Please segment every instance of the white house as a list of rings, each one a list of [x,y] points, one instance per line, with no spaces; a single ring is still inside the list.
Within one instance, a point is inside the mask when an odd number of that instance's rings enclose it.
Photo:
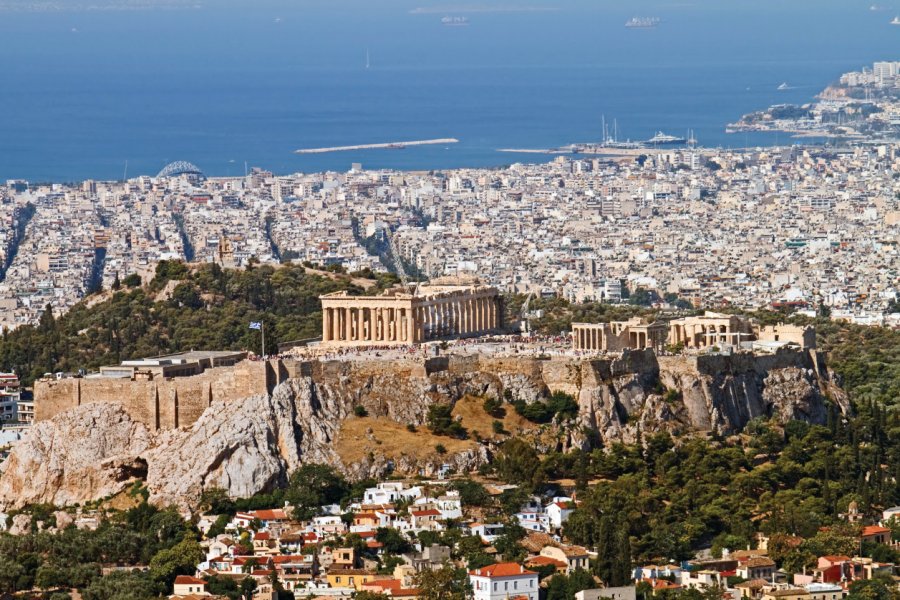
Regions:
[[[401,493],[405,487],[403,483],[397,482],[381,482],[376,487],[366,489],[363,498],[363,504],[367,505],[380,504],[391,504],[402,498]]]
[[[892,507],[884,510],[882,517],[882,524],[887,523],[890,519],[895,517],[900,521],[900,507]]]
[[[471,535],[480,536],[485,543],[490,544],[494,542],[503,533],[504,525],[502,524],[492,524],[472,523],[470,526],[470,531]]]
[[[210,594],[206,590],[207,582],[201,579],[189,576],[181,575],[176,577],[174,584],[173,595],[177,597],[192,596],[205,596]]]
[[[501,563],[469,571],[469,582],[472,587],[474,600],[504,600],[518,598],[525,600],[538,600],[539,593],[537,573],[527,570],[521,565],[514,563]]]
[[[544,512],[532,512],[518,512],[515,516],[521,526],[527,530],[537,532],[545,532],[549,531],[549,518]]]
[[[569,498],[555,498],[553,502],[548,505],[545,510],[549,520],[550,527],[554,529],[560,529],[575,509],[575,503]]]

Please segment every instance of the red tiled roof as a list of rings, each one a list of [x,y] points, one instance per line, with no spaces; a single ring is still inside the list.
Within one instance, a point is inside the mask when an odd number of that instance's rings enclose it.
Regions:
[[[501,563],[469,571],[469,575],[478,576],[491,578],[496,577],[509,577],[521,575],[536,575],[536,573],[525,569],[523,566],[517,563]]]
[[[861,536],[869,536],[876,535],[884,533],[890,533],[891,531],[890,529],[879,526],[868,526],[864,527]]]
[[[276,564],[288,563],[293,562],[307,562],[308,558],[303,555],[278,555],[273,557],[272,556],[272,561]]]
[[[434,509],[428,509],[430,510],[416,511],[411,511],[412,516],[416,517],[431,516],[440,516],[441,514],[440,512]]]
[[[563,568],[567,567],[567,563],[562,561],[545,556],[537,556],[527,560],[526,564],[530,566],[535,566],[552,565],[558,568]]]
[[[262,510],[252,511],[250,514],[254,517],[264,521],[271,520],[286,520],[287,518],[285,511],[280,509],[274,509],[272,510]]]
[[[178,585],[205,585],[208,583],[206,581],[190,576],[184,575],[180,575],[176,577],[176,578],[174,583]]]
[[[850,560],[850,556],[838,555],[826,555],[819,558],[821,558],[828,561],[832,563],[845,562]]]

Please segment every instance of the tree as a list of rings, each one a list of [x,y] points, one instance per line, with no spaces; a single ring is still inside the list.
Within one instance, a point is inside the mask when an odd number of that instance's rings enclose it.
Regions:
[[[315,515],[322,505],[339,503],[350,491],[350,487],[344,478],[331,466],[318,464],[308,464],[302,466],[291,475],[285,497],[294,507],[292,516],[296,519],[308,519]]]
[[[898,593],[894,582],[875,578],[867,580],[858,580],[851,583],[846,600],[897,600]]]
[[[499,456],[495,461],[495,468],[499,477],[510,484],[535,485],[536,465],[540,464],[540,459],[534,448],[520,438],[513,438],[504,442],[500,448]]]
[[[435,570],[424,570],[415,576],[416,587],[420,590],[419,600],[467,600],[471,597],[471,593],[465,569],[457,569],[446,563],[442,568]]]
[[[434,435],[447,436],[462,439],[467,438],[467,433],[461,424],[453,418],[452,414],[453,406],[448,404],[436,404],[429,407],[426,419],[427,426]]]
[[[25,573],[25,569],[20,563],[15,561],[13,557],[5,557],[0,554],[0,591],[11,593],[20,590],[20,579]]]
[[[375,539],[384,546],[383,548],[386,553],[394,555],[404,554],[412,550],[412,546],[399,530],[392,528],[387,528],[379,527],[376,531]]]
[[[103,577],[95,579],[87,588],[82,591],[83,600],[147,600],[158,597],[161,591],[147,574],[128,571],[117,571]]]
[[[257,583],[252,577],[246,577],[241,581],[240,588],[245,600],[253,600],[253,593],[257,587]]]
[[[124,278],[121,283],[128,288],[140,287],[142,283],[141,277],[136,273],[132,273]]]
[[[161,287],[170,280],[181,280],[186,278],[189,273],[189,269],[182,261],[176,260],[162,260],[157,264],[153,281],[154,284]]]
[[[183,541],[170,548],[161,550],[150,560],[150,573],[152,578],[170,588],[176,576],[193,574],[196,569],[197,564],[203,560],[204,554],[202,549],[197,541],[191,538],[185,538]]]
[[[470,479],[458,479],[451,482],[449,486],[450,489],[459,492],[460,500],[463,505],[468,506],[488,506],[492,503],[491,498],[484,486],[477,482]]]

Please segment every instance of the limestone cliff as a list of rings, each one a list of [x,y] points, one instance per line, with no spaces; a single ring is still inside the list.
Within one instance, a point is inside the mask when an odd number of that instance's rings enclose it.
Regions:
[[[738,431],[752,418],[762,416],[825,423],[828,398],[844,411],[846,398],[818,355],[804,352],[785,352],[769,356],[656,357],[651,351],[626,353],[617,359],[565,359],[446,357],[424,360],[300,363],[294,375],[269,393],[237,401],[215,400],[191,426],[152,432],[121,403],[85,403],[37,425],[3,465],[0,477],[0,508],[17,508],[31,503],[75,504],[119,493],[136,480],[144,480],[154,503],[194,507],[204,489],[220,488],[235,496],[247,496],[280,484],[300,463],[331,463],[354,477],[380,476],[391,470],[432,475],[445,463],[458,470],[472,469],[490,459],[492,444],[469,440],[458,444],[428,435],[421,426],[415,435],[406,431],[424,423],[429,406],[438,403],[466,405],[460,400],[472,396],[536,402],[559,390],[574,395],[580,410],[574,426],[534,426],[520,421],[515,433],[529,437],[544,450],[636,439],[639,432]],[[364,438],[370,442],[363,451],[342,454],[337,441],[345,425],[363,422],[353,415],[356,406],[364,407],[372,423],[393,424],[385,433],[367,429]],[[412,435],[410,444],[383,444],[385,436]],[[447,454],[433,451],[436,439],[447,446]]]

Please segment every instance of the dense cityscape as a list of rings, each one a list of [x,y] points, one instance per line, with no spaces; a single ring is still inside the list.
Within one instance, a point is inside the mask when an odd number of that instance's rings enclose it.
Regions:
[[[843,75],[808,104],[780,103],[727,124],[728,133],[789,135],[807,142],[717,149],[659,131],[646,142],[620,141],[603,120],[601,141],[541,150],[504,149],[506,157],[543,159],[500,166],[431,169],[367,168],[360,157],[459,144],[455,137],[368,144],[308,144],[295,155],[347,154],[348,169],[287,173],[245,163],[243,175],[221,176],[183,158],[149,174],[68,183],[7,179],[0,193],[0,600],[391,600],[900,600],[900,131],[900,62],[882,61]],[[37,18],[47,13],[205,13],[203,6],[178,0],[81,3],[0,0],[0,12]],[[555,14],[558,7],[528,6],[410,7],[406,15],[439,15],[430,25],[457,37],[480,26],[468,16]],[[671,24],[658,16],[633,16],[621,26],[630,36],[652,35]],[[365,47],[364,73],[372,71],[371,51]]]
[[[5,258],[9,264],[0,291],[3,325],[8,328],[36,322],[48,303],[62,312],[81,300],[89,290],[109,289],[114,281],[135,273],[146,280],[159,260],[176,258],[242,267],[252,260],[264,263],[296,261],[321,266],[339,265],[348,271],[386,271],[392,244],[409,270],[427,278],[473,274],[509,293],[556,295],[575,301],[618,301],[638,288],[651,292],[658,303],[674,296],[699,307],[762,307],[789,304],[812,311],[821,305],[832,308],[832,315],[861,323],[896,324],[898,239],[896,229],[900,219],[900,186],[894,176],[900,161],[895,147],[888,145],[840,150],[797,147],[748,151],[680,150],[648,152],[637,159],[559,158],[548,164],[516,164],[504,169],[413,173],[353,170],[348,172],[279,176],[257,169],[244,178],[202,178],[192,173],[163,178],[139,177],[124,183],[91,181],[75,186],[7,183],[1,207],[8,225]]]

